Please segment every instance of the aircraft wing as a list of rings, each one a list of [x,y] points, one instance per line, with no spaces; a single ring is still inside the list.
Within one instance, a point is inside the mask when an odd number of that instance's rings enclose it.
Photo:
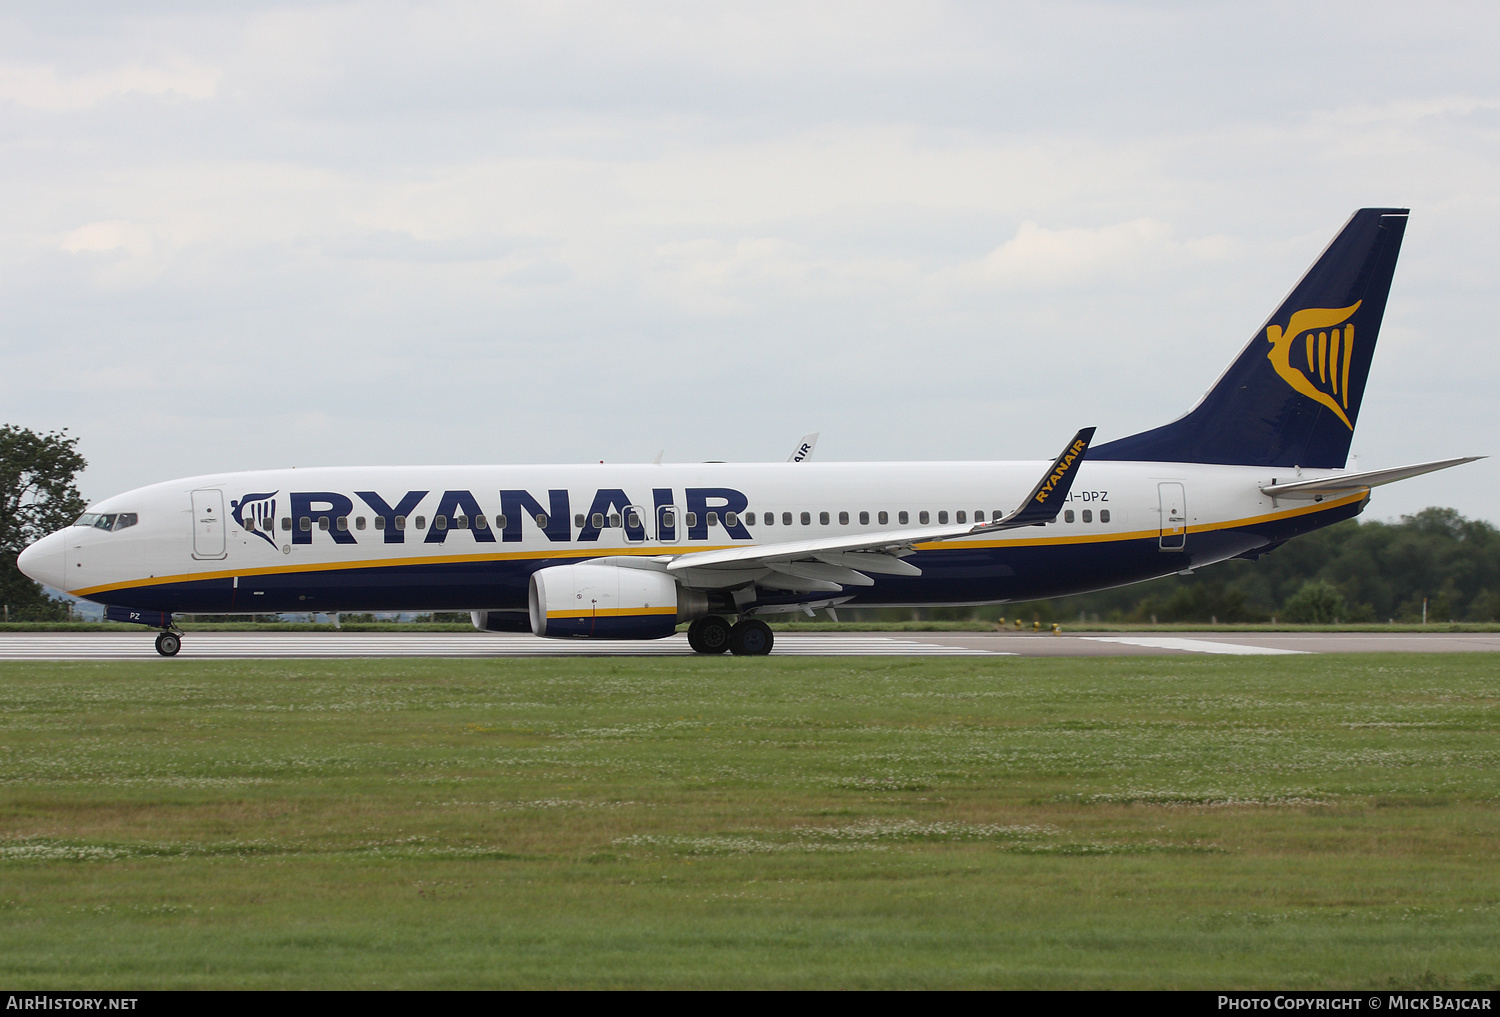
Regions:
[[[813,432],[803,436],[793,453],[788,457],[787,462],[802,462],[810,457],[816,445],[820,432]]]
[[[786,588],[821,590],[838,589],[840,585],[870,585],[874,582],[854,569],[885,574],[920,575],[920,570],[899,558],[912,552],[913,544],[950,540],[1050,522],[1058,516],[1095,429],[1091,427],[1080,430],[1051,465],[1021,505],[1004,517],[994,522],[915,527],[690,553],[673,558],[665,568],[685,579],[707,580],[709,572],[726,585],[732,585],[732,573],[768,570],[805,584]]]
[[[1261,492],[1274,498],[1312,499],[1348,493],[1356,490],[1383,485],[1487,458],[1483,456],[1468,456],[1384,470],[1331,476],[1314,479],[1271,484],[1261,488]]]

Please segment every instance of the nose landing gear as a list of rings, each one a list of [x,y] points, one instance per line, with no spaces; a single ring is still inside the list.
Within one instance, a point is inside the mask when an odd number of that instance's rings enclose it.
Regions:
[[[172,614],[168,612],[125,607],[110,605],[105,608],[105,621],[135,624],[157,628],[161,630],[155,641],[155,648],[160,655],[169,657],[177,655],[181,647],[181,633],[175,630]]]

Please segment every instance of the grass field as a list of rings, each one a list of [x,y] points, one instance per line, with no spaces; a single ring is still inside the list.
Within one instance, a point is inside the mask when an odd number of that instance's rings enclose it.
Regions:
[[[1243,658],[423,660],[282,662],[0,663],[0,984],[7,988],[146,987],[1496,987],[1500,982],[1500,660],[1487,654]]]

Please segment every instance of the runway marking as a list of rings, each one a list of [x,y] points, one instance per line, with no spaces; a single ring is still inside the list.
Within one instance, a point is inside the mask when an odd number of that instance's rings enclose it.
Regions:
[[[1257,646],[1178,637],[1081,637],[1090,641],[1213,654],[1244,655],[1279,655],[1306,654],[1312,651]]]
[[[683,634],[660,640],[552,640],[521,634],[345,633],[189,633],[185,634],[180,659],[430,657],[695,656]],[[0,634],[0,659],[28,660],[158,659],[150,633],[139,634]],[[1008,652],[939,644],[877,635],[807,634],[783,633],[776,636],[773,654],[783,656],[1015,656]]]

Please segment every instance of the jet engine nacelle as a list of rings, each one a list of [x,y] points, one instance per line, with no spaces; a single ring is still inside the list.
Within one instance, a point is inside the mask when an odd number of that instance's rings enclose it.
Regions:
[[[708,614],[707,596],[699,591],[681,589],[672,577],[663,572],[596,564],[560,565],[539,570],[530,577],[529,608],[532,632],[538,636],[631,639],[662,638],[673,634],[678,622]]]

